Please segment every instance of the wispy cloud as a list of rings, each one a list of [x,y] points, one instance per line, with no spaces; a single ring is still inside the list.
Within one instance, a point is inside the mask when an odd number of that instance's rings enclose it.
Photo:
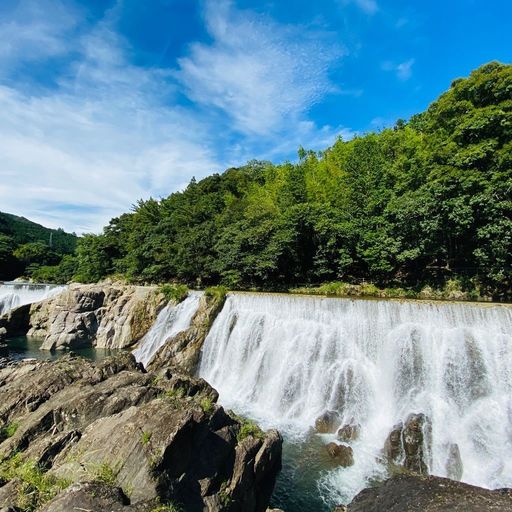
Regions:
[[[249,11],[240,11],[228,2],[205,4],[204,20],[212,39],[211,44],[193,43],[173,69],[142,67],[131,62],[131,48],[116,29],[116,9],[122,7],[122,1],[94,25],[69,3],[52,2],[56,9],[40,1],[25,0],[0,23],[0,37],[13,35],[10,45],[3,45],[0,53],[0,110],[0,209],[25,216],[50,226],[81,232],[97,231],[112,217],[126,211],[137,199],[152,196],[164,196],[184,186],[192,176],[202,177],[253,158],[279,159],[296,151],[299,145],[318,150],[333,142],[342,127],[318,126],[308,118],[308,109],[335,89],[329,78],[329,67],[335,64],[344,53],[321,34],[278,23]],[[25,80],[16,79],[16,70],[19,65],[51,63],[52,59],[65,60],[65,66],[55,77],[51,87],[28,87]],[[179,97],[184,91],[195,104],[180,104]]]
[[[235,129],[245,134],[268,135],[283,128],[284,124],[298,119],[326,94],[335,90],[328,77],[329,66],[343,55],[344,49],[322,42],[322,34],[310,34],[295,27],[278,24],[272,20],[248,11],[237,10],[229,1],[216,1],[208,1],[206,5],[205,18],[208,30],[214,41],[210,44],[196,44],[191,47],[189,55],[179,60],[180,67],[177,76],[192,100],[208,107],[219,109],[233,120]]]
[[[411,78],[412,74],[412,67],[416,60],[412,58],[408,60],[401,63],[395,63],[391,61],[385,61],[381,64],[381,68],[385,71],[394,72],[399,80],[405,81]]]

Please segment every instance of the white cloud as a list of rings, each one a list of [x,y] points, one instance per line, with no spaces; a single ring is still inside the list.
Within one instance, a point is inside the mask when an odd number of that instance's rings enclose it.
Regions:
[[[183,187],[194,175],[199,178],[253,158],[283,159],[283,155],[294,154],[298,146],[322,150],[344,128],[318,127],[307,116],[308,109],[334,88],[328,78],[328,67],[343,53],[340,49],[326,46],[319,35],[277,23],[249,12],[237,11],[229,3],[207,4],[205,19],[213,41],[211,45],[193,43],[189,53],[180,60],[179,69],[143,68],[130,63],[130,46],[115,30],[115,8],[101,21],[90,27],[82,15],[67,4],[54,3],[56,10],[41,2],[24,0],[18,11],[2,18],[0,36],[17,33],[10,46],[3,46],[0,55],[0,68],[6,72],[0,78],[0,210],[24,216],[49,226],[80,232],[97,231],[112,217],[126,211],[139,198],[164,196]],[[45,63],[49,59],[63,56],[69,61],[65,72],[56,77],[53,88],[28,88],[24,82],[16,84],[9,73],[21,62]],[[180,107],[174,97],[184,83],[189,96],[200,106]]]
[[[394,72],[399,80],[405,81],[411,78],[412,74],[412,67],[416,60],[412,58],[408,60],[401,63],[395,63],[391,61],[385,61],[381,64],[381,68],[385,71]]]
[[[285,26],[251,12],[236,10],[227,0],[218,2],[208,1],[206,5],[205,18],[209,32],[213,40],[211,44],[196,43],[191,47],[189,55],[179,60],[178,79],[183,83],[190,99],[205,106],[218,109],[232,118],[235,129],[245,134],[269,135],[283,129],[285,124],[296,121],[326,94],[335,90],[328,77],[328,66],[343,55],[343,50],[322,42],[320,35],[316,38],[297,27]]]

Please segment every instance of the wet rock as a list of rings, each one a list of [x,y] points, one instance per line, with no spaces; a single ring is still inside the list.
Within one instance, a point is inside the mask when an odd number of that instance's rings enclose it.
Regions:
[[[337,437],[340,441],[347,442],[351,442],[356,440],[359,438],[361,427],[361,425],[352,421],[350,423],[343,425],[339,430],[338,428]]]
[[[5,340],[7,336],[7,329],[4,327],[0,327],[0,342],[6,341]]]
[[[446,475],[450,478],[454,480],[461,480],[463,473],[463,465],[459,448],[458,444],[453,443],[448,446],[448,457],[445,465]]]
[[[207,296],[206,294],[201,297],[198,309],[191,321],[190,327],[186,330],[177,334],[166,341],[158,351],[148,365],[148,369],[153,371],[166,366],[178,366],[194,375],[198,366],[201,350],[204,342],[212,324],[224,304],[225,297]]]
[[[413,414],[409,415],[404,425],[402,433],[402,441],[405,457],[403,465],[405,469],[423,475],[428,475],[428,468],[429,456],[431,452],[431,427],[430,422],[426,416],[421,414]]]
[[[353,449],[349,446],[337,444],[337,443],[332,442],[328,444],[327,443],[326,448],[327,452],[331,458],[337,462],[340,466],[347,467],[354,465]]]
[[[396,464],[402,459],[403,455],[402,438],[403,424],[404,423],[400,422],[393,427],[386,440],[384,446],[383,453],[388,463]]]
[[[335,433],[341,419],[338,413],[334,411],[326,411],[316,419],[315,424],[315,430],[319,433]]]
[[[347,512],[402,512],[406,511],[431,512],[499,512],[512,511],[512,489],[488,490],[444,478],[429,476],[398,475],[387,480],[380,485],[368,488],[360,492],[347,507]]]

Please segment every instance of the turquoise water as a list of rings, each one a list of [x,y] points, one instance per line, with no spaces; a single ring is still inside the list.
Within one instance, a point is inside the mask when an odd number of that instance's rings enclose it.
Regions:
[[[0,357],[4,356],[9,356],[16,360],[31,358],[42,360],[55,360],[68,352],[66,351],[58,351],[52,352],[39,350],[44,339],[24,336],[10,338],[6,341],[7,348],[0,349]],[[74,349],[73,353],[94,361],[100,361],[114,354],[119,350],[103,349],[99,349],[92,347],[86,347],[84,348]]]

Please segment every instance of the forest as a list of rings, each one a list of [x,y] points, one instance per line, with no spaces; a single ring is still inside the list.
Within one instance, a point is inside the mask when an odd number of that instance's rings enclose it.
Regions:
[[[76,260],[73,255],[75,251],[77,239],[76,235],[67,233],[60,229],[55,230],[44,227],[25,218],[6,213],[0,211],[0,280],[8,280],[22,276],[38,281],[48,281],[71,280],[74,274]],[[71,272],[63,272],[67,262],[72,265]]]
[[[100,235],[86,234],[78,242],[75,256],[68,256],[63,264],[43,267],[47,279],[64,280],[69,278],[90,283],[115,274],[135,283],[183,282],[193,286],[221,284],[232,289],[282,289],[339,281],[355,283],[365,280],[380,286],[400,286],[414,289],[425,285],[442,286],[455,281],[464,289],[480,290],[502,300],[510,297],[512,258],[512,65],[491,62],[472,72],[468,78],[458,79],[427,110],[378,133],[363,133],[346,142],[340,138],[321,153],[299,148],[297,162],[278,164],[256,160],[197,181],[193,178],[186,189],[162,199],[140,200],[131,211],[111,220]]]

